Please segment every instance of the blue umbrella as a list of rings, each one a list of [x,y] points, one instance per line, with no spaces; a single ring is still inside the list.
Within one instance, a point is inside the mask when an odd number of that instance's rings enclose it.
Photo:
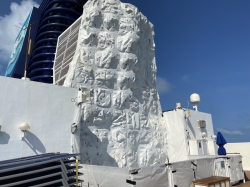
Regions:
[[[219,131],[217,134],[217,138],[216,143],[219,147],[218,151],[218,155],[226,155],[226,150],[223,146],[227,143],[223,136]]]

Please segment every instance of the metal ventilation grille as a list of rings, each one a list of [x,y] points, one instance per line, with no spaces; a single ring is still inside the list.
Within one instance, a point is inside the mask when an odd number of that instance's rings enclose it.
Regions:
[[[54,78],[53,82],[57,85],[63,85],[65,79],[68,72],[70,62],[71,62],[74,56],[77,45],[78,35],[82,17],[80,17],[66,30],[58,37],[58,40],[56,52],[54,66],[53,70]]]
[[[0,187],[12,187],[10,186],[19,187],[32,187],[51,186],[55,187],[64,186],[64,187],[79,186],[77,185],[83,181],[78,180],[78,176],[83,174],[78,172],[79,167],[76,158],[79,154],[55,153],[48,153],[40,155],[33,156],[20,158],[16,159],[1,161],[0,164]]]
[[[35,37],[34,44],[32,48],[32,52],[30,58],[27,69],[27,76],[33,81],[41,82],[50,84],[54,82],[54,66],[56,47],[58,43],[58,36],[60,35],[76,21],[82,14],[83,10],[83,6],[88,0],[43,0],[39,8],[41,12],[41,16],[38,20],[37,24],[38,28],[36,33],[34,33]],[[23,63],[21,59],[20,63]]]

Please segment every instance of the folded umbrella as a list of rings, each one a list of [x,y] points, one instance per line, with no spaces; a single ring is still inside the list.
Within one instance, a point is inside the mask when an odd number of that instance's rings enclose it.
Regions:
[[[227,143],[223,136],[219,131],[217,134],[217,138],[216,143],[219,147],[218,151],[218,155],[226,155],[226,149],[224,147],[225,144]]]

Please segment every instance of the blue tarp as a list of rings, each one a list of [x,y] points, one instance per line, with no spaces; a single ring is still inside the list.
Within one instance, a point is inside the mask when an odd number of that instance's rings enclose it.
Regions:
[[[216,143],[219,147],[218,151],[218,155],[226,155],[226,150],[223,146],[227,143],[223,136],[219,131],[217,134],[217,138]]]

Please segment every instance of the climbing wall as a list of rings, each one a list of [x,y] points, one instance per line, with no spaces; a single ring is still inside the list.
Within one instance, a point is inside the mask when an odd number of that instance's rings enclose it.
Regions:
[[[85,5],[79,32],[77,48],[64,84],[64,86],[82,88],[91,90],[91,100],[83,104],[81,109],[80,142],[81,162],[85,164],[125,167],[134,168],[162,163],[166,161],[167,154],[166,145],[165,127],[160,122],[162,113],[156,88],[156,69],[154,35],[154,29],[152,23],[149,22],[145,16],[140,13],[136,7],[130,4],[121,3],[119,0],[89,0]]]

